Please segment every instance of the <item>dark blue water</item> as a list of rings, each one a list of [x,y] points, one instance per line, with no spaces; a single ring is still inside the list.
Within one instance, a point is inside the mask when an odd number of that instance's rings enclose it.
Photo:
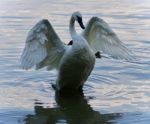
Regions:
[[[84,1],[66,0],[57,1],[51,0],[32,0],[28,1],[18,0],[0,0],[0,124],[81,124],[103,124],[107,123],[128,124],[150,124],[150,34],[149,36],[150,28],[150,0],[108,0],[104,1],[96,0],[88,0]],[[56,71],[47,72],[45,69],[36,71],[34,69],[27,71],[21,70],[19,66],[19,59],[24,46],[25,40],[28,32],[40,19],[47,18],[51,23],[62,40],[67,43],[70,39],[68,28],[69,20],[72,12],[79,10],[83,15],[83,20],[85,24],[93,16],[97,16],[105,20],[117,34],[120,39],[136,54],[138,59],[134,62],[129,62],[122,60],[115,60],[111,58],[104,58],[97,60],[96,65],[92,73],[84,87],[84,95],[66,96],[60,96],[60,94],[56,94],[51,87],[51,83],[54,83],[56,78]],[[80,28],[76,29],[80,32]]]

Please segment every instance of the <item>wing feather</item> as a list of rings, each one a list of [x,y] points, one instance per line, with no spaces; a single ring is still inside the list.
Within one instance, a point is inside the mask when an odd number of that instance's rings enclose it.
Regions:
[[[89,44],[95,52],[99,51],[103,51],[105,53],[110,55],[115,58],[118,58],[130,60],[134,58],[134,54],[123,44],[114,32],[105,21],[97,17],[92,17],[94,18],[91,18],[86,27],[86,28],[82,34],[87,40]]]
[[[28,69],[36,65],[37,69],[47,66],[53,66],[50,68],[57,68],[59,62],[65,51],[65,49],[64,45],[54,30],[51,25],[48,21],[49,20],[42,20],[36,24],[30,31],[28,34],[25,45],[25,47],[22,54],[21,59],[21,65],[23,69]],[[54,58],[53,56],[55,56],[59,58],[59,59]]]

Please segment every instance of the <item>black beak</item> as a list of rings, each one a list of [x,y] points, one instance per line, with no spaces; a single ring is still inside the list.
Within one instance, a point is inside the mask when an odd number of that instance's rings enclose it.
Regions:
[[[82,18],[81,17],[77,17],[78,22],[81,28],[84,29],[85,29],[85,26],[83,25]]]

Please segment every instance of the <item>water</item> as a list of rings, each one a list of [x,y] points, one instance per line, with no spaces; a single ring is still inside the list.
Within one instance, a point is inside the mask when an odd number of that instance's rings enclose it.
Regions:
[[[94,0],[79,1],[69,0],[54,1],[50,0],[32,0],[28,1],[18,0],[0,0],[0,124],[66,124],[64,123],[73,124],[102,124],[106,123],[129,124],[150,124],[150,48],[150,34],[149,36],[150,28],[150,0],[108,0],[104,1]],[[40,19],[45,18],[49,19],[62,40],[67,43],[70,39],[68,28],[69,19],[72,13],[77,10],[81,11],[83,15],[83,20],[85,24],[93,16],[97,16],[104,19],[105,21],[109,23],[118,36],[130,49],[136,53],[138,60],[134,62],[129,62],[122,60],[116,60],[109,58],[104,58],[97,60],[95,67],[84,87],[84,96],[78,95],[73,97],[67,96],[60,96],[60,94],[55,94],[54,90],[51,87],[51,83],[54,83],[56,76],[56,72],[54,71],[49,72],[45,70],[33,71],[35,70],[25,71],[20,69],[19,64],[19,59],[24,46],[25,40],[28,32],[35,23],[37,23]],[[80,32],[80,28],[78,27],[78,31]]]

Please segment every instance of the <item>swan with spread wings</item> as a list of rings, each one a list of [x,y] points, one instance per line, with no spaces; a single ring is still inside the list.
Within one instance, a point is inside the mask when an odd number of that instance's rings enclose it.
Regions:
[[[133,54],[119,39],[106,22],[101,19],[97,17],[92,17],[85,27],[82,22],[82,16],[80,12],[74,12],[72,15],[70,20],[69,29],[73,44],[69,45],[64,44],[57,34],[48,20],[44,19],[36,24],[30,31],[27,37],[24,50],[21,57],[21,65],[23,69],[29,69],[36,65],[36,69],[38,69],[45,67],[49,70],[56,69],[58,70],[58,75],[56,81],[56,85],[54,86],[57,91],[71,91],[69,92],[75,91],[82,90],[83,84],[87,79],[94,67],[95,63],[95,53],[102,51],[107,54],[111,55],[112,57],[117,58],[125,59],[129,60],[133,58]],[[84,29],[81,35],[78,34],[75,29],[75,21],[77,21],[82,29]]]

